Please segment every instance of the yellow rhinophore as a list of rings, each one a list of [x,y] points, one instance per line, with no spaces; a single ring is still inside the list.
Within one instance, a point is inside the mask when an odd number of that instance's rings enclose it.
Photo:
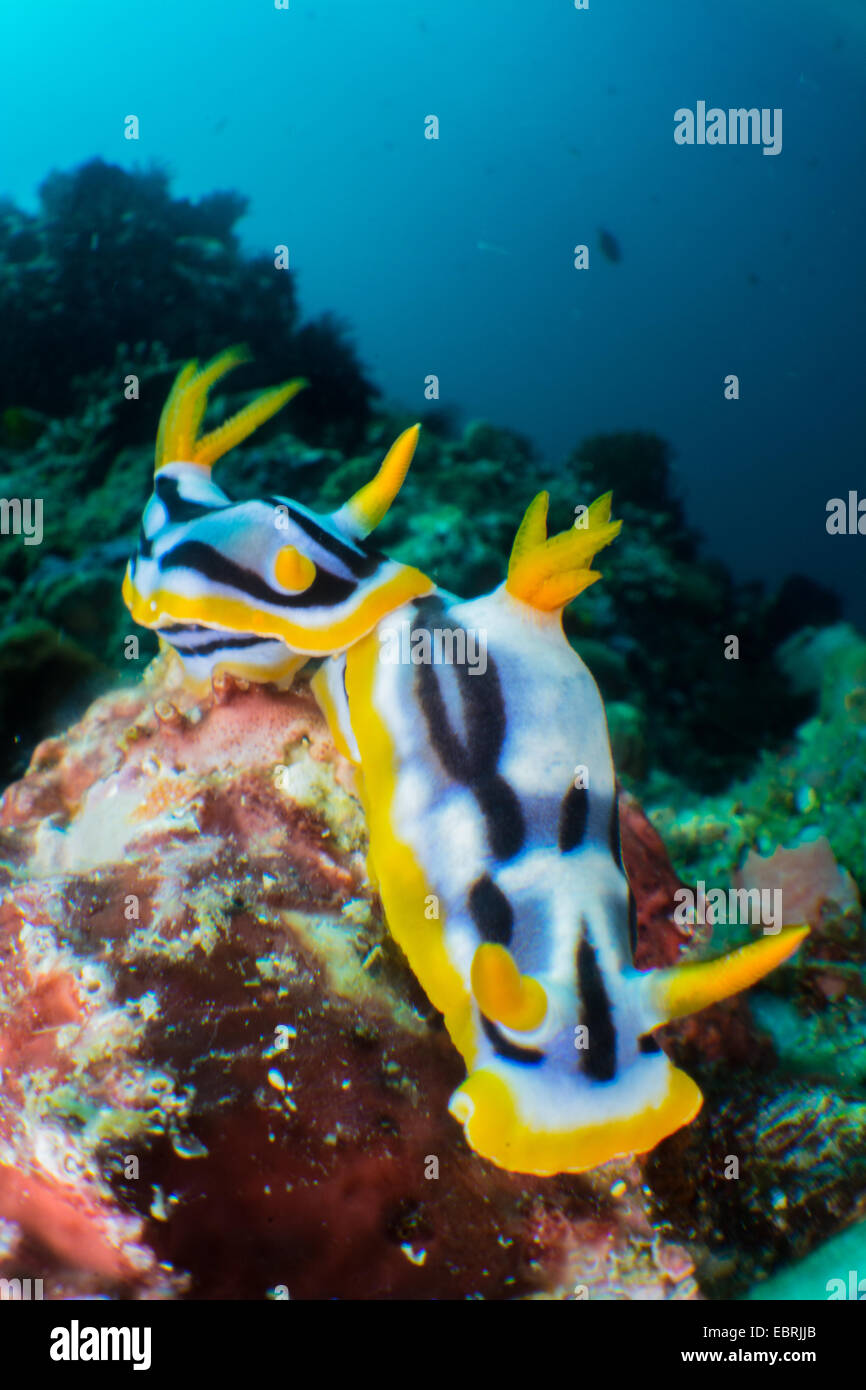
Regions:
[[[344,533],[358,539],[363,539],[381,522],[402,486],[416,449],[420,432],[420,424],[415,424],[401,433],[388,451],[375,477],[355,493],[334,515],[334,521]]]
[[[250,360],[249,350],[242,346],[234,346],[219,354],[199,370],[197,360],[189,361],[177,375],[160,417],[155,453],[155,473],[174,461],[197,465],[209,474],[213,463],[275,414],[309,383],[303,378],[297,378],[280,386],[268,389],[217,428],[199,439],[198,433],[207,403],[208,393],[213,384],[231,370]]]
[[[516,535],[509,562],[506,584],[507,592],[540,611],[552,612],[563,607],[601,576],[589,568],[594,555],[613,540],[619,532],[622,522],[610,522],[611,492],[605,493],[589,506],[586,527],[574,526],[549,538],[547,532],[548,492],[540,492],[530,503]]]

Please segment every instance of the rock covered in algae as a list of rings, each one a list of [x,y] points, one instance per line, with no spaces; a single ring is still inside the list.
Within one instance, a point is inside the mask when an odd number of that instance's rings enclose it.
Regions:
[[[712,1297],[733,1298],[768,1277],[773,1271],[822,1248],[855,1218],[866,1214],[866,1103],[856,1093],[845,1095],[827,1086],[787,1082],[778,1076],[761,1081],[750,1079],[733,1094],[711,1096],[695,1124],[664,1142],[650,1159],[647,1173],[658,1209],[691,1244],[703,1290]]]
[[[5,1278],[43,1277],[46,1297],[495,1297],[686,1298],[696,1296],[691,1260],[674,1239],[661,1240],[648,1220],[639,1164],[616,1162],[590,1175],[537,1179],[500,1171],[470,1151],[446,1104],[462,1075],[462,1062],[387,931],[365,870],[366,829],[347,766],[335,753],[317,708],[303,685],[285,693],[224,679],[202,701],[171,684],[169,664],[157,662],[149,683],[98,698],[77,726],[37,747],[29,772],[0,802],[0,953],[2,1091],[0,1101],[0,1267]],[[641,885],[658,887],[639,809],[632,803],[623,816],[623,853]],[[664,925],[670,905],[646,899],[644,921]],[[669,959],[678,942],[667,927],[649,953]]]

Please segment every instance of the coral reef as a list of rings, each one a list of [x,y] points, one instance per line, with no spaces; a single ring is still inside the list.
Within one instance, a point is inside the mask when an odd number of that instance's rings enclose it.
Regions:
[[[110,1135],[131,1134],[144,1125],[144,1115],[174,1100],[171,1077],[135,1063],[135,1049],[156,1003],[147,994],[124,1006],[114,1002],[103,966],[59,941],[53,927],[63,912],[62,899],[23,891],[11,897],[4,886],[0,915],[0,968],[2,1011],[0,1051],[3,1085],[0,1095],[0,1268],[14,1278],[47,1278],[54,1297],[94,1295],[106,1288],[136,1287],[144,1297],[172,1296],[182,1288],[182,1280],[169,1277],[143,1239],[143,1221],[118,1200],[96,1157],[96,1150]]]
[[[704,557],[672,483],[670,449],[656,436],[635,431],[585,439],[560,466],[538,458],[525,438],[478,420],[450,438],[433,408],[399,503],[378,532],[380,547],[458,593],[478,594],[500,583],[516,519],[535,490],[549,488],[554,529],[608,487],[626,524],[598,585],[566,617],[568,634],[602,687],[620,781],[622,848],[637,902],[639,967],[670,964],[691,947],[720,953],[750,936],[738,920],[680,923],[673,896],[685,884],[782,893],[782,922],[811,924],[808,947],[761,988],[664,1029],[664,1046],[699,1080],[707,1100],[699,1118],[640,1163],[613,1164],[581,1177],[532,1180],[491,1167],[468,1150],[446,1104],[462,1073],[460,1060],[386,929],[364,862],[366,835],[349,768],[335,752],[304,683],[286,694],[226,679],[197,704],[161,658],[135,690],[119,684],[156,652],[150,634],[132,632],[118,589],[147,489],[158,408],[178,358],[247,340],[268,380],[300,374],[312,382],[286,417],[225,464],[233,495],[285,492],[327,510],[364,484],[409,415],[371,411],[373,389],[336,319],[300,324],[293,276],[241,255],[235,231],[244,199],[220,192],[195,204],[172,198],[162,173],[130,174],[97,161],[45,181],[36,215],[0,203],[0,494],[46,499],[40,545],[5,533],[0,544],[0,775],[19,777],[0,801],[0,1274],[45,1279],[48,1297],[395,1297],[654,1298],[806,1296],[863,1236],[839,1229],[866,1215],[866,952],[860,899],[866,890],[866,641],[842,621],[836,596],[795,575],[770,599]],[[253,368],[239,390],[216,395],[215,418],[237,409],[257,383]],[[725,660],[727,635],[740,635],[740,660]]]
[[[0,204],[0,313],[5,329],[0,350],[0,406],[65,417],[81,401],[75,383],[88,373],[112,369],[118,344],[128,344],[126,370],[134,371],[154,346],[170,343],[175,355],[205,355],[238,338],[268,360],[268,371],[289,377],[303,373],[311,380],[310,392],[295,414],[295,428],[310,437],[361,438],[374,392],[333,315],[300,326],[294,277],[289,270],[276,272],[271,256],[242,257],[234,227],[246,210],[247,200],[235,192],[216,192],[194,203],[170,197],[168,177],[157,168],[133,174],[95,158],[72,172],[53,172],[39,188],[39,212],[28,215],[6,200]]]
[[[862,714],[866,681],[866,642],[845,624],[796,634],[779,652],[779,663],[816,702],[817,710],[780,753],[765,753],[750,777],[734,783],[722,796],[697,798],[681,785],[658,778],[650,795],[650,818],[670,847],[676,868],[687,882],[781,894],[781,923],[809,922],[812,932],[796,963],[751,994],[745,1015],[740,1000],[730,1006],[740,1017],[737,1029],[730,1016],[714,1041],[712,1010],[680,1027],[675,1044],[689,1065],[695,1063],[709,1102],[693,1127],[668,1141],[651,1159],[648,1177],[660,1212],[681,1235],[691,1223],[698,1278],[709,1296],[736,1296],[780,1266],[815,1252],[816,1268],[824,1268],[822,1248],[826,1240],[829,1262],[839,1228],[866,1210],[866,1109],[862,1088],[866,1078],[866,951],[860,898],[866,883],[866,824],[862,791],[866,767],[866,724]],[[731,946],[751,934],[742,921],[718,920],[712,927],[713,949]],[[744,1066],[734,1095],[713,1060]],[[736,1156],[741,1166],[733,1181],[727,1163]],[[795,1269],[779,1289],[798,1287]]]
[[[691,1259],[674,1237],[662,1240],[648,1219],[638,1164],[614,1163],[581,1178],[529,1179],[494,1168],[470,1152],[446,1106],[462,1065],[384,925],[364,869],[365,829],[347,765],[337,756],[304,685],[284,693],[223,678],[200,704],[172,682],[171,664],[160,658],[145,685],[103,695],[68,733],[39,745],[26,778],[9,788],[0,806],[3,873],[0,1044],[5,1084],[0,1123],[0,1218],[4,1223],[4,1276],[45,1278],[46,1298],[94,1293],[133,1297],[499,1297],[680,1298],[697,1296]],[[653,835],[635,803],[626,801],[622,822],[623,853],[638,890],[650,956],[667,959],[676,948],[662,869],[652,870]]]

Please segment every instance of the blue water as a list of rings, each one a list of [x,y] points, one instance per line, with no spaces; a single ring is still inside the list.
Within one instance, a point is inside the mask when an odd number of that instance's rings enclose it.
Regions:
[[[235,188],[251,198],[241,235],[251,252],[288,244],[305,316],[331,308],[350,323],[367,369],[388,397],[425,413],[424,378],[439,376],[442,404],[521,429],[555,462],[588,433],[627,428],[653,429],[671,441],[690,519],[738,575],[777,582],[793,568],[840,589],[853,616],[866,623],[865,536],[828,537],[825,503],[853,488],[866,497],[863,325],[866,206],[863,175],[866,8],[862,3],[734,0],[715,6],[690,0],[591,0],[586,12],[563,0],[293,0],[284,12],[267,0],[146,0],[121,6],[104,0],[4,0],[0,17],[0,192],[31,208],[44,175],[98,155],[131,169],[156,162],[171,171],[174,193],[195,198],[218,188]],[[758,146],[676,146],[673,111],[698,103],[783,109],[783,151],[766,157]],[[616,237],[622,258],[612,263],[598,251],[599,227]],[[741,400],[723,400],[723,377],[739,375]],[[573,269],[573,246],[590,245],[590,270]],[[140,140],[123,139],[123,119],[139,116]],[[440,139],[424,139],[424,118],[439,117]]]

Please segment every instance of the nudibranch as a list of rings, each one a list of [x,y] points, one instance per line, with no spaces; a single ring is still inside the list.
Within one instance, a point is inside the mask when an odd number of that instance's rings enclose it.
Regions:
[[[465,1061],[468,1074],[449,1104],[473,1149],[502,1168],[539,1175],[582,1171],[623,1155],[646,1152],[695,1116],[703,1100],[695,1082],[669,1060],[652,1035],[657,1027],[750,986],[794,952],[809,929],[795,926],[761,938],[720,959],[641,973],[634,967],[635,911],[620,851],[617,789],[603,704],[592,676],[562,632],[563,607],[599,577],[591,562],[620,530],[608,493],[589,506],[582,526],[548,537],[546,493],[534,498],[517,532],[505,581],[492,594],[468,601],[443,592],[417,570],[388,561],[364,543],[398,491],[414,451],[418,428],[403,433],[371,483],[330,517],[319,516],[284,498],[234,504],[210,481],[209,464],[294,395],[298,381],[265,394],[213,434],[197,439],[208,387],[241,356],[234,349],[199,371],[193,363],[181,373],[166,406],[158,440],[156,481],[123,593],[137,620],[157,629],[193,677],[228,668],[264,680],[285,679],[311,656],[326,656],[312,683],[340,750],[359,767],[358,787],[368,821],[370,870],[394,936]]]
[[[393,445],[375,478],[332,516],[319,515],[291,499],[277,496],[234,504],[211,478],[212,464],[290,401],[307,383],[299,378],[266,392],[210,433],[198,438],[210,386],[248,357],[242,348],[230,348],[199,370],[194,361],[180,371],[162,413],[156,445],[153,493],[145,508],[137,548],[124,577],[123,597],[136,622],[159,633],[162,644],[173,647],[191,680],[201,683],[224,671],[256,680],[286,683],[310,657],[328,655],[358,640],[389,610],[433,589],[433,582],[416,569],[393,561],[358,543],[381,519],[401,485],[414,451],[418,429],[405,431]]]

